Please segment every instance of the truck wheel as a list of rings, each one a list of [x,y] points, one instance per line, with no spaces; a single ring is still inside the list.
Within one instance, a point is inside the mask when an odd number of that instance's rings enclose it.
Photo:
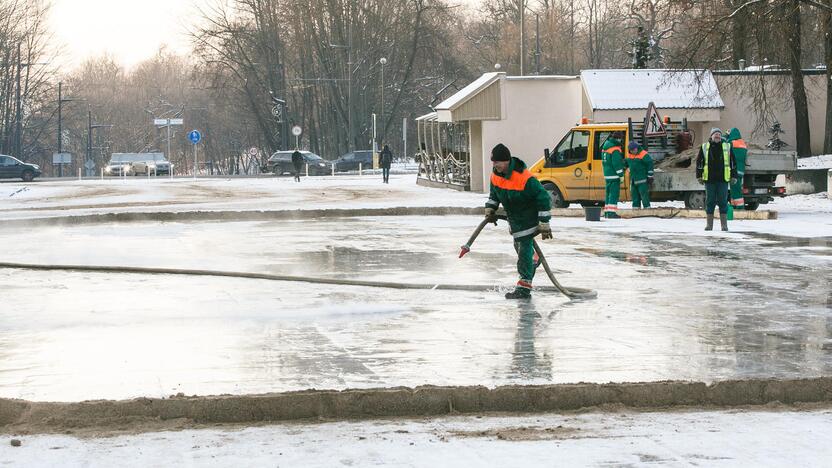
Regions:
[[[755,201],[751,201],[753,202],[749,202],[745,203],[745,209],[751,211],[757,210],[759,207],[760,203]]]
[[[553,208],[566,208],[569,206],[569,202],[566,201],[557,187],[553,184],[549,183],[546,183],[542,186],[550,193],[551,203]]]
[[[26,170],[22,173],[21,177],[23,181],[27,182],[31,182],[34,178],[34,174],[31,170]]]
[[[706,200],[705,196],[705,192],[701,191],[697,192],[689,192],[685,197],[684,201],[686,209],[693,209],[700,210],[705,208],[705,204]]]

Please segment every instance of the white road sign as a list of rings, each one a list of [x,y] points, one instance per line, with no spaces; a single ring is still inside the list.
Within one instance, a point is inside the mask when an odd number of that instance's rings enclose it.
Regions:
[[[298,135],[299,137],[302,133],[302,129],[301,127],[296,125],[292,127],[292,134],[297,137]]]
[[[645,136],[649,137],[654,136],[666,136],[666,131],[654,103],[650,101],[647,112],[647,117],[645,132]]]

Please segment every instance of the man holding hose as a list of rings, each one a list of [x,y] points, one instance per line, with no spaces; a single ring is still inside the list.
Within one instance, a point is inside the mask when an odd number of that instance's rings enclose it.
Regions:
[[[485,215],[488,222],[496,222],[497,218],[496,211],[501,203],[505,209],[518,256],[517,267],[519,278],[515,290],[506,294],[506,299],[526,299],[531,297],[532,283],[537,265],[534,258],[535,254],[533,246],[534,236],[540,232],[542,239],[552,239],[552,233],[549,223],[550,217],[551,199],[549,194],[536,178],[534,178],[522,160],[511,156],[510,150],[502,144],[498,144],[492,149],[491,158],[493,168],[491,179],[489,199],[486,203]]]

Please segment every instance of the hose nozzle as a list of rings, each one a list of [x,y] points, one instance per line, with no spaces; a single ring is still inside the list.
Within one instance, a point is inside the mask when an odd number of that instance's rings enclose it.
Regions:
[[[468,244],[461,246],[461,252],[460,250],[459,258],[461,258],[470,251],[470,245]]]

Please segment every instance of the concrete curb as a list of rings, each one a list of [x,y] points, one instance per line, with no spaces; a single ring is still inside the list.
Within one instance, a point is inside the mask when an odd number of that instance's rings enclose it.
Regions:
[[[182,419],[204,424],[217,423],[249,423],[316,419],[337,420],[368,419],[384,417],[411,417],[434,416],[459,413],[516,412],[528,413],[565,411],[612,405],[643,409],[681,406],[692,407],[722,407],[760,405],[776,402],[787,404],[832,402],[832,376],[806,379],[784,380],[773,379],[721,381],[710,385],[700,382],[669,381],[645,383],[571,384],[532,386],[507,386],[491,389],[480,386],[396,388],[334,390],[313,390],[257,395],[190,397],[173,397],[169,399],[142,398],[120,401],[90,401],[74,403],[47,403],[8,399],[0,399],[0,430],[11,431],[19,427],[32,432],[56,432],[72,428],[103,429]]]
[[[293,210],[239,211],[126,212],[2,220],[4,226],[24,225],[29,226],[75,225],[105,223],[148,222],[225,221],[249,221],[292,220],[349,217],[384,216],[437,216],[460,215],[482,215],[484,208],[480,207],[394,207],[390,208],[328,209]],[[640,210],[619,210],[619,215],[623,218],[653,217],[682,218],[705,218],[705,211],[667,208],[655,208]],[[777,219],[777,212],[769,211],[737,211],[733,214],[736,220],[766,220]],[[552,217],[584,217],[584,211],[580,209],[552,209]]]

